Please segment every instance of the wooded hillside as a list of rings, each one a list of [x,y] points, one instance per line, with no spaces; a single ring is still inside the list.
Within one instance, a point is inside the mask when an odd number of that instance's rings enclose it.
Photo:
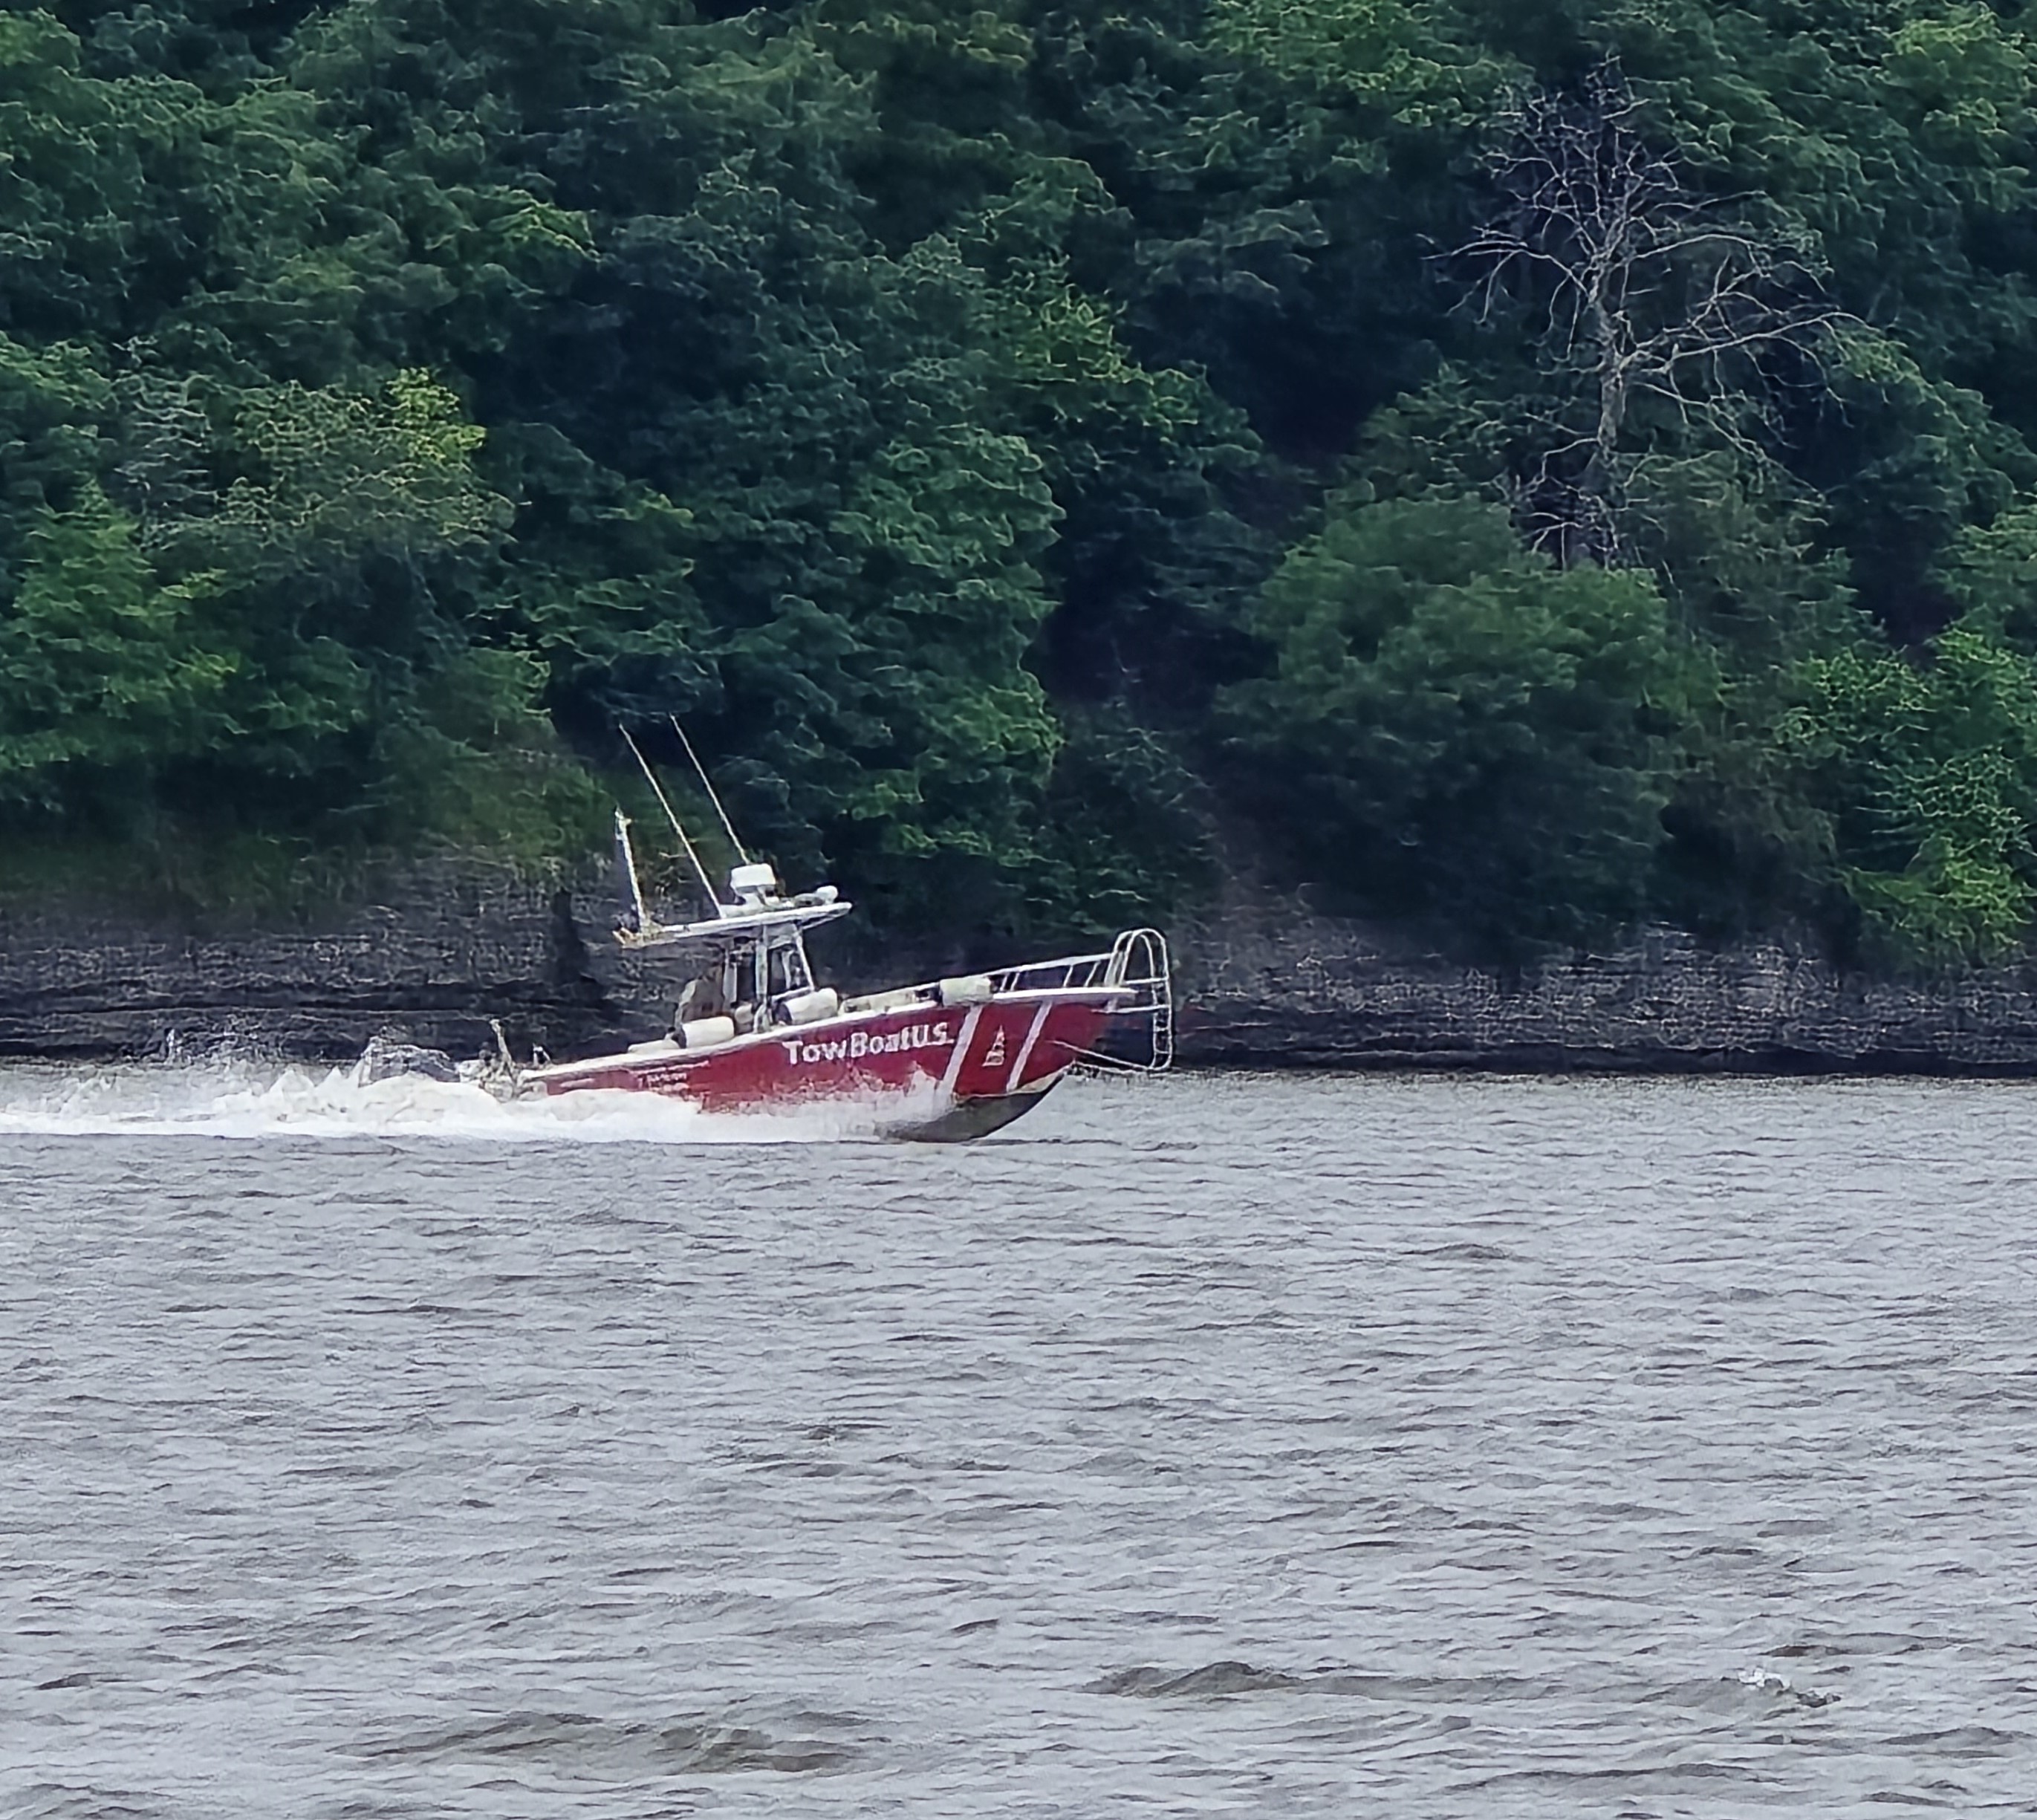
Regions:
[[[1355,906],[1491,946],[1596,937],[1646,916],[1720,931],[1808,923],[1847,953],[1931,961],[1999,954],[2026,942],[2037,897],[2037,7],[1929,0],[811,0],[752,8],[679,0],[168,0],[0,11],[0,848],[16,878],[101,867],[201,895],[446,844],[540,858],[597,844],[621,727],[685,721],[749,832],[798,885],[831,874],[898,926],[1077,930],[1152,915],[1205,884],[1232,841]]]

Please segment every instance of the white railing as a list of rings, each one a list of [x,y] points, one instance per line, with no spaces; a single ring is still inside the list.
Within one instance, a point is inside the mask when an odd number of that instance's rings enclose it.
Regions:
[[[1151,1038],[1148,1056],[1142,1061],[1094,1051],[1080,1052],[1083,1063],[1112,1070],[1150,1073],[1163,1071],[1171,1066],[1173,1055],[1173,1012],[1170,956],[1164,935],[1147,927],[1121,933],[1108,952],[1072,957],[1007,969],[990,975],[994,993],[1032,998],[1110,993],[1114,999],[1109,1009],[1113,1020],[1141,1017],[1147,1020]]]
[[[1163,1072],[1172,1066],[1174,1048],[1173,1007],[1170,957],[1165,936],[1156,929],[1142,928],[1121,933],[1114,944],[1106,976],[1111,983],[1136,994],[1126,1012],[1146,1014],[1150,1021],[1151,1045],[1150,1058],[1144,1064],[1131,1064],[1148,1072]]]
[[[1113,1022],[1143,1018],[1151,1033],[1150,1050],[1143,1060],[1091,1051],[1077,1052],[1083,1065],[1117,1071],[1151,1073],[1166,1070],[1173,1059],[1173,1010],[1170,956],[1164,936],[1157,930],[1144,928],[1121,933],[1109,950],[1008,967],[966,980],[947,980],[849,999],[839,1009],[851,1017],[923,1004],[982,1003],[984,999],[1021,999],[1033,1002],[1105,997]],[[944,995],[962,987],[981,997],[947,999]]]
[[[994,993],[1007,995],[1097,991],[1113,984],[1106,978],[1113,953],[1105,953],[1037,962],[992,972],[989,976]]]

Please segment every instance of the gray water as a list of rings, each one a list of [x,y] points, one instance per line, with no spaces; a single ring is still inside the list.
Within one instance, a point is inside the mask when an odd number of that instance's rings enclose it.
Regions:
[[[208,1085],[0,1076],[0,1812],[43,1817],[1298,1814],[1544,1817],[2028,1812],[2037,1807],[2036,1086],[1185,1077],[1143,1086],[1078,1083],[997,1142],[949,1151],[674,1126],[656,1142],[376,1112]]]

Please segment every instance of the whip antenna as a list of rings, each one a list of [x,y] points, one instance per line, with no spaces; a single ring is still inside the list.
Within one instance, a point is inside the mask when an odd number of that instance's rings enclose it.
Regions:
[[[618,880],[625,902],[627,927],[641,935],[654,922],[644,899],[629,836],[631,821],[618,806],[614,814],[616,864]]]
[[[736,855],[739,863],[747,865],[750,861],[705,768],[675,715],[668,715],[668,719],[693,768]]]
[[[655,775],[634,738],[626,728],[618,728],[673,828],[704,889],[709,902],[719,905],[720,901],[711,878]]]

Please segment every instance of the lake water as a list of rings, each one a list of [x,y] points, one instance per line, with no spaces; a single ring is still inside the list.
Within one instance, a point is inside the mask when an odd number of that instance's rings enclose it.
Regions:
[[[240,1072],[0,1075],[0,1811],[10,1818],[459,1816],[1280,1814],[1521,1817],[2029,1813],[2037,1775],[2037,1086],[1212,1076],[1072,1086],[996,1141],[954,1150],[851,1142],[818,1128],[712,1123],[672,1107],[497,1109],[459,1090]]]

